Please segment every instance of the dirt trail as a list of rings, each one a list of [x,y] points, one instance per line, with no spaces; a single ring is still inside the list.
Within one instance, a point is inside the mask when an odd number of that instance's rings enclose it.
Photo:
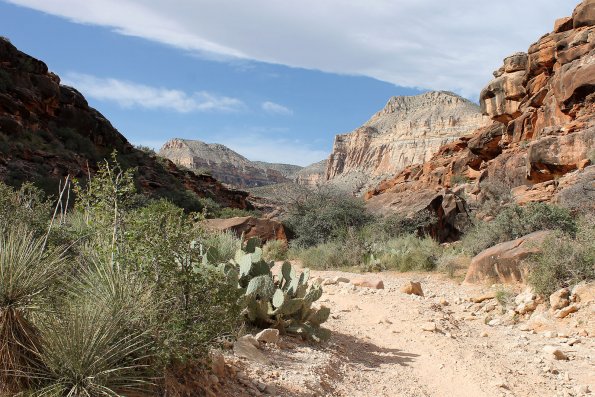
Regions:
[[[466,286],[437,274],[422,275],[384,273],[365,276],[339,272],[315,272],[314,276],[383,279],[385,290],[361,288],[346,284],[326,285],[321,303],[332,308],[332,316],[325,325],[333,331],[332,341],[322,346],[313,346],[284,336],[281,347],[266,345],[262,350],[272,363],[264,366],[235,359],[241,379],[269,387],[261,394],[283,396],[474,396],[582,396],[595,389],[595,342],[593,336],[595,320],[592,304],[563,322],[555,320],[540,327],[539,332],[525,331],[524,322],[508,326],[501,308],[494,299],[478,304],[469,303],[468,298],[485,292],[489,287]],[[403,294],[399,288],[409,280],[420,280],[426,297]],[[542,351],[545,345],[554,345],[568,355],[569,360],[555,360]],[[255,386],[252,391],[235,391],[232,395],[259,395]],[[492,326],[486,324],[486,317],[495,319]],[[436,331],[424,331],[432,328],[432,323],[436,325]],[[578,336],[586,331],[591,337]]]

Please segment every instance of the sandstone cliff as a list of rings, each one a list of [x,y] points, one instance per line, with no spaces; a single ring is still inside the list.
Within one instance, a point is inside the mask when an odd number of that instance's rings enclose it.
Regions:
[[[377,113],[361,127],[350,133],[336,136],[332,152],[328,160],[326,179],[337,185],[342,185],[346,188],[357,190],[374,180],[378,181],[401,170],[407,166],[428,160],[439,147],[464,135],[487,123],[489,119],[481,115],[479,106],[452,93],[446,92],[429,92],[421,95],[391,98],[383,109]]]
[[[458,222],[467,210],[462,196],[472,201],[481,199],[482,189],[489,184],[499,183],[511,188],[516,202],[544,201],[555,202],[578,211],[595,211],[595,166],[589,166],[595,159],[595,0],[586,0],[577,6],[572,16],[556,21],[553,32],[543,36],[524,53],[517,53],[505,59],[502,67],[494,73],[495,77],[480,94],[481,110],[493,120],[491,124],[444,146],[427,162],[408,167],[366,194],[369,208],[377,212],[398,212],[411,215],[422,208],[430,208],[439,216],[436,232],[442,239],[455,238],[460,230]],[[464,190],[466,194],[455,194],[455,190]]]
[[[326,159],[319,162],[310,165],[305,167],[296,173],[294,177],[295,182],[300,185],[311,186],[316,186],[322,183],[325,179],[326,172],[328,164],[328,160]]]
[[[195,171],[211,173],[217,179],[228,184],[243,188],[269,185],[288,182],[294,179],[296,173],[303,168],[299,166],[286,164],[279,164],[251,161],[236,152],[221,144],[210,144],[195,140],[180,139],[176,138],[165,143],[159,151],[160,156],[167,158],[177,164]]]
[[[96,110],[88,106],[87,101],[76,89],[61,85],[59,77],[48,71],[46,64],[20,51],[7,40],[0,37],[0,180],[13,185],[18,185],[27,180],[35,183],[53,194],[57,192],[58,181],[68,175],[84,180],[88,172],[94,172],[97,163],[117,150],[120,162],[127,167],[137,167],[136,182],[141,191],[153,197],[165,197],[186,208],[197,209],[197,196],[211,198],[222,205],[240,208],[251,207],[246,199],[247,193],[226,188],[212,177],[207,175],[199,175],[180,169],[171,162],[136,149]]]

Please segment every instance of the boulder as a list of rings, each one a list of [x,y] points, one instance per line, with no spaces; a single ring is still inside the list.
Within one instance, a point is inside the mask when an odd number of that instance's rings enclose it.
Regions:
[[[219,231],[230,231],[240,238],[243,235],[245,239],[256,237],[260,239],[264,243],[270,240],[274,240],[287,241],[287,237],[282,223],[270,219],[249,217],[237,217],[225,219],[206,219],[203,224],[207,229]]]
[[[258,342],[269,343],[277,343],[279,340],[279,331],[278,329],[274,329],[268,328],[270,329],[265,329],[258,333],[255,337]]]
[[[569,314],[577,312],[579,308],[576,304],[572,304],[559,310],[560,311],[556,312],[555,317],[561,319],[567,317]]]
[[[573,302],[579,302],[582,304],[584,304],[595,301],[595,283],[590,283],[582,282],[573,287],[571,295]]]
[[[595,0],[585,0],[577,6],[574,11],[572,18],[573,22],[573,26],[575,29],[580,27],[587,26],[591,26],[595,25]]]
[[[237,342],[234,343],[233,351],[236,356],[245,358],[251,361],[264,365],[270,364],[269,359],[256,347],[248,340],[244,340],[240,338]]]
[[[550,295],[549,299],[551,310],[557,310],[566,307],[570,304],[569,295],[570,297],[570,292],[567,288],[563,288]]]
[[[401,287],[400,291],[406,294],[413,295],[422,296],[423,298],[424,294],[420,282],[408,281],[405,285]]]
[[[546,231],[538,231],[514,240],[498,244],[481,252],[473,258],[470,265],[465,279],[465,283],[483,283],[487,282],[512,283],[523,283],[526,281],[527,271],[523,268],[522,263],[524,259],[533,254],[540,252],[539,244],[552,232]]]

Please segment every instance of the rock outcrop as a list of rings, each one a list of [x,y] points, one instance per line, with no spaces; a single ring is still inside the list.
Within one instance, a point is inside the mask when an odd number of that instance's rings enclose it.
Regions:
[[[219,231],[231,231],[238,237],[242,236],[246,239],[256,237],[260,239],[262,243],[271,240],[287,241],[287,237],[282,223],[273,220],[251,217],[235,217],[224,219],[208,219],[204,220],[204,224],[207,229]]]
[[[83,179],[95,170],[97,162],[109,157],[113,150],[117,151],[119,160],[125,167],[137,167],[136,182],[141,191],[153,197],[165,197],[185,208],[197,210],[197,197],[209,197],[225,207],[248,208],[252,206],[246,201],[247,193],[227,188],[209,175],[197,175],[179,168],[171,162],[134,148],[110,123],[102,114],[90,107],[84,97],[74,88],[60,85],[60,78],[48,70],[46,64],[20,51],[6,39],[0,37],[0,180],[12,185],[19,185],[25,181],[31,181],[53,194],[57,193],[58,181],[67,175]]]
[[[502,67],[494,73],[495,77],[480,94],[481,110],[492,119],[493,123],[443,146],[426,163],[410,166],[366,193],[369,207],[379,212],[409,212],[421,206],[417,203],[432,194],[444,195],[451,191],[463,192],[467,200],[480,200],[484,184],[501,184],[509,188],[520,203],[534,201],[555,202],[578,211],[592,211],[595,200],[594,166],[589,166],[595,159],[595,27],[593,21],[594,0],[586,0],[577,7],[572,16],[557,21],[553,32],[543,36],[524,53],[517,53],[505,59]]]
[[[452,93],[446,92],[429,92],[421,95],[391,98],[383,109],[377,113],[361,127],[350,133],[336,136],[332,152],[329,158],[326,173],[326,179],[336,185],[342,186],[349,190],[357,190],[367,186],[372,181],[379,181],[389,175],[393,175],[408,166],[426,161],[437,151],[439,147],[475,130],[490,120],[481,115],[479,107],[473,103]]]
[[[326,172],[328,163],[327,159],[318,162],[310,165],[303,168],[296,173],[294,177],[295,182],[300,185],[309,186],[316,186],[322,184],[325,180]]]
[[[217,179],[225,183],[242,188],[262,186],[289,182],[293,180],[302,167],[294,165],[251,161],[236,152],[221,144],[210,144],[197,140],[191,140],[175,138],[165,143],[159,151],[159,155],[168,159],[179,165],[199,173],[210,173]]]

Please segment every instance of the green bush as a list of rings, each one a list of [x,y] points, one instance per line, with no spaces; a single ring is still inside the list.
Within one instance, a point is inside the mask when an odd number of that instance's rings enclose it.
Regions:
[[[456,250],[445,250],[442,254],[437,261],[437,270],[441,272],[446,273],[449,277],[453,278],[457,276],[460,272],[465,271],[468,269],[471,259],[469,256],[459,252]]]
[[[441,250],[440,246],[436,241],[429,237],[419,238],[414,235],[409,235],[393,239],[387,242],[385,246],[379,251],[378,256],[380,261],[385,268],[397,270],[402,272],[411,271],[430,271],[435,269],[437,265],[437,261],[440,256]]]
[[[583,219],[579,222],[578,230],[575,237],[557,230],[553,235],[546,238],[541,247],[541,253],[534,256],[529,260],[530,268],[529,282],[533,287],[536,293],[547,296],[563,287],[571,287],[581,281],[595,280],[595,218],[591,216]]]
[[[363,200],[329,190],[319,190],[310,193],[291,204],[287,216],[284,221],[290,232],[295,235],[294,243],[304,247],[310,247],[337,239],[344,239],[350,229],[360,229],[374,218],[366,211]]]
[[[493,221],[478,223],[465,234],[462,240],[463,249],[470,255],[475,255],[482,251],[499,243],[515,239],[539,230],[558,230],[573,235],[577,230],[576,222],[569,210],[552,205],[541,203],[531,203],[523,207],[515,206],[506,208],[499,213]]]
[[[381,217],[366,225],[362,230],[362,234],[367,241],[372,242],[384,242],[396,237],[405,235],[416,234],[419,236],[423,236],[426,230],[437,221],[436,215],[427,210],[415,213],[412,217],[407,217],[401,214],[391,214],[385,217]]]
[[[323,243],[316,246],[305,248],[292,247],[289,254],[291,258],[299,259],[304,267],[323,270],[334,269],[349,266],[351,258],[347,258],[344,252],[342,244],[337,242],[329,242],[327,243]]]
[[[265,260],[270,261],[281,261],[287,259],[287,253],[288,249],[286,241],[274,240],[269,240],[264,244],[263,249],[263,256]]]
[[[19,189],[15,189],[1,182],[0,183],[0,232],[6,231],[9,226],[21,225],[32,231],[37,236],[45,235],[48,231],[49,221],[52,211],[52,203],[46,199],[42,191],[29,183],[23,184]]]
[[[206,249],[211,249],[211,261],[214,263],[224,263],[234,258],[236,252],[241,246],[241,239],[236,236],[233,232],[229,231],[223,232],[207,232],[202,241]]]

